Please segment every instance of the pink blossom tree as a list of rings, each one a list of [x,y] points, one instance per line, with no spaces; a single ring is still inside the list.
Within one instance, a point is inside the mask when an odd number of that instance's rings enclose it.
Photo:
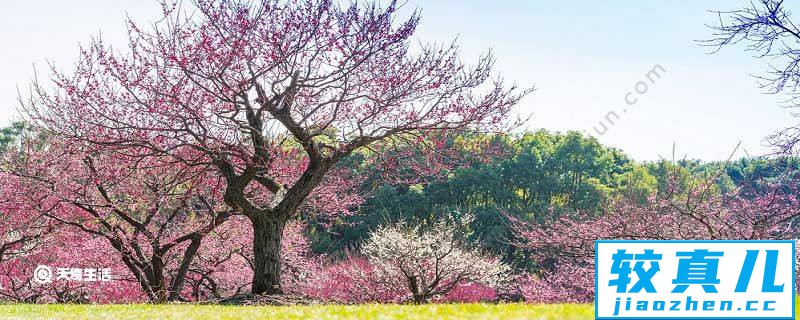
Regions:
[[[53,225],[42,215],[33,213],[23,200],[25,195],[17,177],[4,172],[0,172],[0,221],[0,300],[20,302],[34,302],[42,296],[43,292],[34,289],[30,280],[31,265],[38,262],[37,256],[50,239],[44,235],[52,231]]]
[[[17,201],[28,206],[31,213],[48,218],[75,232],[84,233],[83,239],[99,238],[106,240],[110,250],[128,270],[124,273],[131,275],[151,301],[159,302],[179,299],[186,275],[205,236],[229,218],[233,213],[221,200],[220,186],[213,178],[194,168],[178,164],[166,165],[151,157],[140,157],[114,153],[86,152],[81,146],[50,141],[44,149],[30,151],[24,156],[17,157],[10,171],[22,181],[18,186],[24,194]]]
[[[537,276],[523,277],[520,281],[522,293],[528,300],[544,302],[590,302],[593,298],[594,241],[602,239],[687,239],[798,239],[797,220],[800,216],[800,201],[797,196],[799,186],[794,178],[769,188],[764,192],[742,196],[738,192],[722,196],[711,191],[713,184],[708,182],[693,186],[685,190],[672,190],[662,198],[652,197],[643,205],[629,199],[622,199],[616,202],[608,214],[600,215],[581,212],[565,215],[540,223],[525,221],[509,215],[517,246],[531,251],[540,270]]]
[[[280,249],[286,223],[325,181],[330,180],[338,162],[356,150],[377,150],[396,144],[424,145],[432,133],[466,130],[504,130],[511,124],[506,120],[512,106],[529,91],[516,89],[491,78],[493,58],[487,54],[471,67],[460,62],[457,45],[413,45],[412,36],[420,19],[416,13],[398,23],[398,5],[394,0],[384,7],[374,3],[342,5],[329,0],[312,0],[289,2],[275,0],[247,1],[195,0],[196,14],[189,14],[175,2],[163,1],[164,16],[148,28],[129,20],[129,46],[123,50],[114,50],[99,38],[83,49],[74,71],[67,73],[53,71],[54,90],[34,82],[32,99],[24,104],[31,121],[68,141],[88,142],[98,150],[106,149],[140,158],[153,156],[194,170],[205,169],[222,178],[224,203],[249,219],[253,230],[253,264],[252,293],[282,293]]]
[[[107,244],[103,238],[90,235],[75,229],[65,228],[54,219],[39,211],[38,202],[31,202],[31,193],[30,182],[25,178],[3,172],[0,176],[4,191],[0,194],[0,233],[3,237],[0,265],[0,301],[27,302],[73,302],[141,301],[144,296],[136,283],[126,281],[124,277],[130,274],[113,249]],[[40,265],[49,266],[55,269],[59,267],[109,268],[112,274],[121,277],[115,281],[101,282],[75,283],[64,281],[54,281],[50,283],[38,283],[33,280],[35,268]]]
[[[8,173],[0,172],[0,186],[2,186],[2,192],[0,192],[0,263],[12,257],[23,255],[33,250],[42,244],[41,235],[52,231],[53,227],[52,223],[44,216],[26,211],[28,208],[23,200],[25,196],[24,191],[19,186],[19,182],[18,178]]]

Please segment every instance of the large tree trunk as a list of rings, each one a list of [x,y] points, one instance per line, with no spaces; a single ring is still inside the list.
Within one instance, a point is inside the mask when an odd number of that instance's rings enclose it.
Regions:
[[[280,251],[283,232],[286,222],[284,218],[271,217],[263,215],[251,217],[254,235],[253,247],[254,261],[253,265],[254,269],[252,285],[252,294],[283,294],[280,281],[281,265],[281,260]]]
[[[421,304],[425,302],[426,298],[427,297],[423,294],[422,294],[417,281],[417,277],[415,276],[411,276],[413,277],[407,277],[407,279],[409,284],[409,288],[412,294],[412,299],[415,304]]]
[[[149,286],[154,295],[150,297],[151,302],[160,303],[166,302],[168,295],[164,277],[164,267],[163,258],[157,255],[153,255],[151,258],[151,263],[145,271],[147,275]]]

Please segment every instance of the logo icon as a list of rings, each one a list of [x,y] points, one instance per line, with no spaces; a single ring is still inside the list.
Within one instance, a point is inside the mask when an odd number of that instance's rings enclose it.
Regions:
[[[42,265],[38,265],[34,271],[34,275],[33,279],[36,283],[40,284],[44,284],[51,283],[53,275],[52,269],[48,266]]]
[[[595,308],[596,319],[794,319],[795,242],[791,240],[760,241],[706,240],[665,240],[661,241],[639,240],[600,240],[595,242]]]

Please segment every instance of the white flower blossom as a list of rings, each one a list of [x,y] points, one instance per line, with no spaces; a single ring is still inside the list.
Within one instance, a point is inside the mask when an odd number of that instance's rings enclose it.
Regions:
[[[374,266],[376,280],[396,290],[405,290],[410,293],[410,299],[416,303],[422,303],[431,298],[446,294],[457,285],[468,283],[476,283],[496,288],[506,283],[511,268],[496,258],[486,254],[475,248],[468,248],[456,239],[456,226],[441,221],[431,228],[409,227],[403,224],[381,228],[373,232],[363,247],[363,253]]]

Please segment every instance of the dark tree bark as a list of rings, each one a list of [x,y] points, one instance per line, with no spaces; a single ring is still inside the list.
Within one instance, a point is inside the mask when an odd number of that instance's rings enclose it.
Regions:
[[[171,284],[168,299],[168,301],[178,301],[188,272],[192,262],[194,259],[201,244],[202,236],[197,236],[192,239],[184,254],[184,257],[180,267]]]
[[[163,258],[155,254],[151,259],[150,265],[145,270],[150,287],[154,295],[151,299],[152,300],[157,303],[161,303],[166,302],[168,296],[164,279],[164,265]]]
[[[281,267],[281,257],[280,253],[283,230],[286,224],[286,219],[273,217],[259,216],[253,216],[252,221],[254,236],[253,246],[254,260],[254,268],[252,284],[252,294],[283,294],[280,281]]]

